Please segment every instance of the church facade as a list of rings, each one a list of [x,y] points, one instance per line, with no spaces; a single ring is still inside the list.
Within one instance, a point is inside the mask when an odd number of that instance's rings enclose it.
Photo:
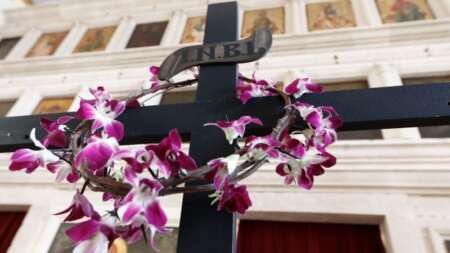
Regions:
[[[80,96],[86,96],[89,87],[104,86],[116,97],[124,97],[148,84],[148,66],[160,64],[168,55],[179,47],[201,43],[203,37],[207,4],[220,1],[192,0],[115,0],[78,1],[56,2],[4,11],[4,24],[0,29],[0,116],[7,117],[77,110]],[[240,223],[247,221],[370,225],[378,228],[385,251],[392,253],[449,253],[450,228],[450,126],[343,132],[331,150],[338,158],[338,164],[316,180],[314,188],[308,191],[283,184],[283,179],[274,173],[274,166],[267,165],[246,181],[254,204],[245,216],[239,217]],[[329,91],[434,83],[450,83],[450,0],[240,0],[240,36],[247,37],[260,27],[270,27],[274,35],[273,46],[270,53],[259,61],[240,65],[240,71],[247,75],[256,72],[257,77],[278,79],[286,83],[305,72]],[[75,189],[55,181],[54,175],[43,170],[30,174],[8,171],[10,153],[0,153],[0,213],[20,213],[20,221],[9,247],[8,253],[60,252],[54,242],[60,239],[62,219],[52,214],[67,207]],[[162,104],[190,102],[195,99],[195,85],[154,97],[146,102],[147,107]],[[168,211],[170,227],[177,228],[181,209],[181,196],[171,196],[163,199],[162,204]],[[89,197],[102,207],[101,195],[88,192]]]

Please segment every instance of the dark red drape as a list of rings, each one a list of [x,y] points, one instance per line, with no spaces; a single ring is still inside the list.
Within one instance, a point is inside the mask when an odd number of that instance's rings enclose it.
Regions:
[[[328,223],[306,223],[284,222],[260,221],[241,220],[239,225],[238,238],[238,253],[384,253],[385,251],[381,239],[381,235],[379,227],[375,225],[332,224]]]
[[[0,212],[0,253],[6,253],[17,231],[22,223],[22,221],[26,213],[27,212]]]

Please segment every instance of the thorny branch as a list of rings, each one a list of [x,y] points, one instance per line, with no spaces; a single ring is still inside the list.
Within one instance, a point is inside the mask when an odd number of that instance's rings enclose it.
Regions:
[[[205,165],[195,170],[186,173],[177,177],[167,179],[163,178],[158,178],[156,174],[149,170],[153,177],[161,183],[164,187],[160,192],[160,196],[181,193],[208,192],[214,190],[213,185],[208,183],[203,185],[186,186],[182,187],[181,185],[187,182],[205,180],[205,176],[214,169]],[[80,175],[86,180],[83,189],[87,187],[93,191],[102,192],[106,192],[118,196],[124,196],[132,189],[130,184],[118,181],[109,176],[103,177],[96,176],[89,172],[86,166],[82,166],[79,171]],[[282,133],[289,130],[296,118],[296,111],[291,107],[291,98],[282,91],[275,88],[268,88],[269,91],[280,96],[283,100],[285,107],[285,113],[283,117],[279,119],[271,134],[275,139],[280,140]],[[270,160],[265,156],[257,160],[249,158],[238,166],[229,177],[231,181],[239,181],[248,177],[258,170],[263,165]],[[86,136],[90,128],[90,122],[81,122],[74,130],[71,137],[70,144],[74,158],[82,148],[83,143],[85,143],[84,136]],[[197,78],[175,83],[165,82],[154,88],[142,90],[140,94],[131,99],[137,99],[149,94],[174,88],[191,85],[197,82]],[[251,79],[241,76],[240,79],[247,82],[255,82]],[[241,149],[236,149],[237,154],[243,153]]]

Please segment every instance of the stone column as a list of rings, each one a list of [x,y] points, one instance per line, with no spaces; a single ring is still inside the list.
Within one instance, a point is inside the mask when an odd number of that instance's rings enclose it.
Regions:
[[[382,64],[377,64],[369,71],[368,78],[369,87],[372,88],[380,87],[399,86],[403,85],[401,78],[397,70],[392,66],[388,64],[384,63]],[[382,132],[384,139],[421,139],[420,134],[417,127],[411,128],[389,129],[382,130]]]
[[[131,21],[132,20],[128,17],[123,17],[120,22],[105,51],[106,52],[111,52],[123,50],[125,48],[125,44],[127,43],[130,36],[128,35],[131,35],[127,32],[130,30],[130,26],[134,26]]]
[[[182,16],[180,11],[173,11],[164,35],[161,42],[161,46],[174,46],[179,44],[180,38],[184,28],[183,16]],[[184,21],[186,20],[185,18]]]
[[[286,3],[285,7],[286,11],[286,29],[286,33],[293,34],[306,33],[305,26],[302,22],[302,16],[304,16],[305,15],[300,15],[298,14],[303,13],[304,9],[301,9],[301,5],[299,1],[300,0],[290,0]]]
[[[428,0],[428,2],[433,13],[436,19],[445,18],[449,16],[450,16],[450,1],[446,0]]]
[[[447,16],[450,16],[450,2],[446,0],[442,0],[443,5],[445,5],[447,12]]]
[[[70,55],[76,46],[82,38],[84,34],[87,30],[87,26],[78,22],[74,24],[74,25],[57,50],[54,55],[55,56],[63,56]]]
[[[33,112],[34,108],[38,105],[42,97],[38,90],[33,88],[26,88],[28,89],[24,89],[23,93],[21,95],[17,100],[14,105],[9,111],[7,114],[8,117],[17,116],[24,116],[29,115]]]
[[[33,28],[32,28],[23,36],[17,44],[8,55],[6,59],[7,60],[18,60],[23,59],[28,52],[34,45],[41,35],[43,33],[37,29]]]
[[[297,15],[298,21],[297,19],[298,25],[297,23],[298,31],[299,33],[303,34],[308,32],[308,26],[307,19],[306,4],[307,4],[306,0],[293,0],[293,2],[297,2],[297,9],[298,13]]]
[[[365,21],[368,26],[374,27],[381,26],[382,24],[381,18],[378,9],[374,0],[367,0],[363,1],[353,1],[354,3],[358,2],[358,7],[360,8],[353,8],[356,10],[360,9],[365,17]],[[354,14],[357,15],[359,14]]]

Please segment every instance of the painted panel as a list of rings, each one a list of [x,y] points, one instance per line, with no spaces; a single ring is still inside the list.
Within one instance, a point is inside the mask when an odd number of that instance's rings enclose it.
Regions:
[[[6,58],[6,57],[15,46],[21,38],[22,37],[16,37],[12,38],[6,38],[1,40],[0,43],[0,60]]]
[[[308,27],[309,31],[343,28],[348,27],[356,27],[356,21],[350,0],[338,0],[336,1],[315,3],[307,4],[306,7],[308,23]]]
[[[205,17],[203,16],[200,16],[196,17],[189,17],[186,23],[182,37],[181,42],[181,43],[185,43],[202,42],[203,40],[205,29]]]
[[[66,32],[62,32],[48,33],[42,35],[33,47],[26,56],[26,57],[47,56],[53,55],[68,33],[67,30]]]
[[[0,101],[0,117],[6,116],[6,115],[13,105],[14,105],[15,101]]]
[[[412,21],[433,19],[434,17],[430,7],[427,0],[376,0],[376,1],[383,23],[394,23]]]
[[[35,109],[32,114],[43,114],[54,113],[67,112],[71,105],[73,101],[73,98],[69,97],[70,98],[44,98]]]
[[[145,47],[150,46],[154,46],[159,45],[161,41],[169,21],[164,21],[162,22],[148,23],[142,24],[138,24],[135,28],[133,33],[127,45],[127,48]]]
[[[88,52],[101,51],[105,50],[107,46],[117,27],[115,26],[107,26],[109,27],[92,28],[87,31],[75,49],[73,53]]]
[[[243,24],[241,34],[242,37],[248,37],[252,35],[258,29],[266,27],[271,29],[273,34],[281,34],[285,33],[285,14],[284,7],[276,7],[278,8],[262,9],[258,10],[246,11],[244,14]]]

